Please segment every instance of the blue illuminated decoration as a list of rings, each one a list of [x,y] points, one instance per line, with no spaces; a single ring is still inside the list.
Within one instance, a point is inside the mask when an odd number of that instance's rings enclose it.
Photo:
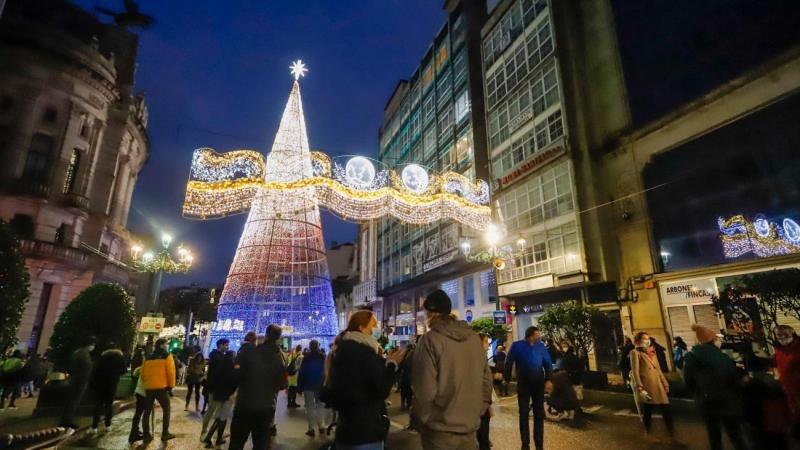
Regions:
[[[790,254],[800,253],[800,225],[791,218],[783,218],[781,225],[769,221],[763,215],[758,214],[753,221],[749,221],[742,215],[736,215],[726,219],[722,217],[717,218],[725,258],[737,258],[751,253],[762,258]]]

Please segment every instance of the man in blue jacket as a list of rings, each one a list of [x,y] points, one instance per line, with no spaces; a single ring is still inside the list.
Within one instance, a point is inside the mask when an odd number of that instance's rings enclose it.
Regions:
[[[534,418],[534,441],[536,450],[543,450],[544,414],[544,391],[545,381],[549,379],[552,369],[552,362],[548,351],[541,339],[541,335],[537,327],[531,326],[525,331],[525,339],[514,342],[508,352],[505,367],[505,379],[510,381],[513,367],[517,368],[517,382],[519,413],[519,424],[522,446],[522,450],[530,450],[529,412],[532,408]]]

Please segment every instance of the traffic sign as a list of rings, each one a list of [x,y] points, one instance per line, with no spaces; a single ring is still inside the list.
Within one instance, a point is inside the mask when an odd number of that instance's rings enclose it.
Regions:
[[[147,317],[142,317],[139,326],[139,332],[146,333],[160,333],[164,327],[165,319],[164,317],[159,317],[145,316]]]
[[[496,311],[493,311],[493,317],[495,326],[496,325],[506,325],[507,323],[507,315],[506,311],[500,310]]]

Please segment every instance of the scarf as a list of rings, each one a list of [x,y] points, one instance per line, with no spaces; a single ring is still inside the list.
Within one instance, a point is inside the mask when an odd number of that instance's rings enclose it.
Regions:
[[[348,331],[343,335],[342,339],[356,342],[371,348],[377,353],[379,353],[380,345],[372,336],[361,332],[355,331]]]

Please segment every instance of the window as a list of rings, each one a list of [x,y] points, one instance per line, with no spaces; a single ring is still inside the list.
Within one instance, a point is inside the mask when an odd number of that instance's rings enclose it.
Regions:
[[[467,117],[470,110],[470,106],[469,91],[465,89],[456,97],[455,104],[455,119],[456,123],[460,123],[463,119]]]
[[[451,137],[450,135],[454,121],[453,113],[453,109],[452,105],[448,105],[442,112],[440,112],[438,123],[439,127],[439,132],[440,140]]]
[[[447,40],[440,45],[437,51],[436,56],[436,67],[438,71],[446,64],[449,54],[447,44]]]
[[[66,174],[62,191],[64,194],[68,194],[72,192],[74,188],[77,177],[81,156],[81,151],[77,148],[73,150],[67,167]]]
[[[432,84],[434,72],[434,68],[433,64],[429,64],[423,71],[422,80],[422,88],[425,92]]]
[[[427,125],[430,121],[434,119],[436,110],[435,103],[435,97],[432,92],[431,94],[427,95],[423,103],[424,123]]]
[[[57,111],[56,109],[51,107],[52,108],[47,108],[44,112],[43,116],[43,120],[45,123],[52,124],[56,122],[58,116]]]
[[[50,168],[53,156],[54,146],[54,142],[52,137],[39,133],[33,136],[27,156],[23,172],[23,177],[30,181],[41,183],[46,182],[49,176]]]
[[[449,70],[442,72],[442,73],[437,82],[437,93],[438,105],[440,109],[443,105],[450,101],[452,92],[451,85],[451,78]]]
[[[432,127],[426,131],[424,138],[424,149],[423,158],[426,162],[430,157],[432,157],[436,150],[436,127]]]
[[[495,303],[498,295],[497,291],[495,271],[493,270],[487,270],[480,273],[480,283],[482,296],[485,303],[490,304]]]
[[[515,259],[513,264],[507,265],[505,269],[498,272],[498,282],[503,283],[536,276],[547,273],[556,274],[579,270],[581,266],[577,227],[576,222],[572,221],[564,225],[554,227],[533,235],[525,236],[528,243],[521,256]]]
[[[455,164],[460,164],[467,161],[471,160],[472,156],[472,136],[471,132],[459,138],[456,142],[454,154],[455,158]]]
[[[466,81],[467,67],[467,61],[465,55],[465,51],[461,51],[454,59],[453,64],[453,71],[454,75],[453,80],[453,84],[455,88],[458,88],[462,82]]]
[[[512,190],[502,194],[498,198],[509,232],[527,228],[549,219],[574,211],[574,202],[568,162],[562,162],[554,167],[542,171],[540,175],[531,177]]]
[[[475,306],[475,292],[474,285],[473,274],[469,274],[463,278],[464,284],[464,292],[465,306]]]

